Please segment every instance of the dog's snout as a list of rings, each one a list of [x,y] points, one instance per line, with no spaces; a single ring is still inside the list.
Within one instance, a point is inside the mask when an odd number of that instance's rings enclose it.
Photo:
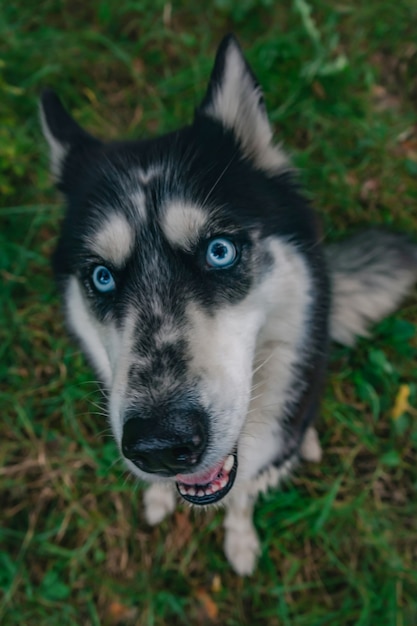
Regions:
[[[122,451],[125,457],[131,461],[140,469],[145,472],[167,477],[190,472],[199,464],[207,445],[207,421],[202,411],[176,411],[161,418],[155,417],[142,417],[138,414],[132,416],[124,423],[122,441]]]

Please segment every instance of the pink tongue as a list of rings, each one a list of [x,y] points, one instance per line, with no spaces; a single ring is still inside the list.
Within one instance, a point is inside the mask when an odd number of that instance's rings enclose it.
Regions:
[[[192,485],[199,484],[204,485],[209,483],[213,481],[216,476],[221,472],[224,461],[220,461],[216,466],[209,470],[203,473],[196,474],[180,475],[176,475],[176,481],[188,485]]]

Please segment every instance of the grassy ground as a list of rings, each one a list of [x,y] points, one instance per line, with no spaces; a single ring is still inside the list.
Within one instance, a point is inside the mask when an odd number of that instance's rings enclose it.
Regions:
[[[160,0],[40,0],[38,4],[17,0],[0,7],[0,189],[2,222],[0,232],[0,375],[1,437],[0,622],[4,625],[125,625],[152,626],[195,624],[298,626],[411,626],[417,623],[417,410],[417,382],[416,297],[412,297],[397,316],[381,323],[370,340],[360,342],[354,351],[335,347],[319,430],[326,454],[320,467],[302,466],[294,480],[280,492],[267,495],[256,509],[256,523],[263,541],[258,571],[250,579],[240,580],[231,571],[222,553],[221,513],[198,515],[185,508],[154,530],[144,523],[140,488],[124,472],[111,439],[92,374],[65,332],[48,262],[55,243],[61,209],[47,173],[46,153],[37,122],[36,97],[43,85],[53,86],[82,123],[102,137],[153,135],[187,121],[203,93],[216,44],[224,32],[236,31],[261,81],[277,135],[291,151],[323,217],[325,232],[330,240],[363,223],[385,224],[417,234],[417,55],[416,38],[417,6],[414,0],[367,2],[240,0],[166,3]],[[392,411],[401,390],[410,393],[409,402]]]

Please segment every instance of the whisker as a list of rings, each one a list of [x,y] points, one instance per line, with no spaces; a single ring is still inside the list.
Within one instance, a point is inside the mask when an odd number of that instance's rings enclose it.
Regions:
[[[252,375],[253,375],[256,373],[269,362],[270,359],[272,358],[274,350],[273,350],[265,360],[258,366],[253,370]]]
[[[107,419],[108,418],[108,414],[103,412],[93,411],[89,411],[87,412],[77,413],[77,417],[81,418],[83,417],[96,416],[103,417]]]
[[[260,393],[262,394],[259,394],[250,398],[250,402],[254,401],[259,398],[263,396],[265,394]]]
[[[258,388],[264,385],[266,381],[262,380],[252,386],[250,390],[251,392],[256,390]]]
[[[219,183],[229,168],[233,161],[237,153],[237,149],[233,154],[231,158],[223,170],[218,177],[206,196],[203,202],[203,206],[205,205],[212,193]]]

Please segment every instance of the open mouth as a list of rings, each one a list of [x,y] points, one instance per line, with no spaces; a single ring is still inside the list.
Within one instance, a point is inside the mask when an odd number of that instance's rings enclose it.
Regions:
[[[195,505],[206,505],[215,503],[222,499],[230,490],[235,480],[237,471],[237,450],[229,455],[215,466],[206,472],[198,474],[180,475],[176,475],[176,487],[181,496],[187,501]]]

